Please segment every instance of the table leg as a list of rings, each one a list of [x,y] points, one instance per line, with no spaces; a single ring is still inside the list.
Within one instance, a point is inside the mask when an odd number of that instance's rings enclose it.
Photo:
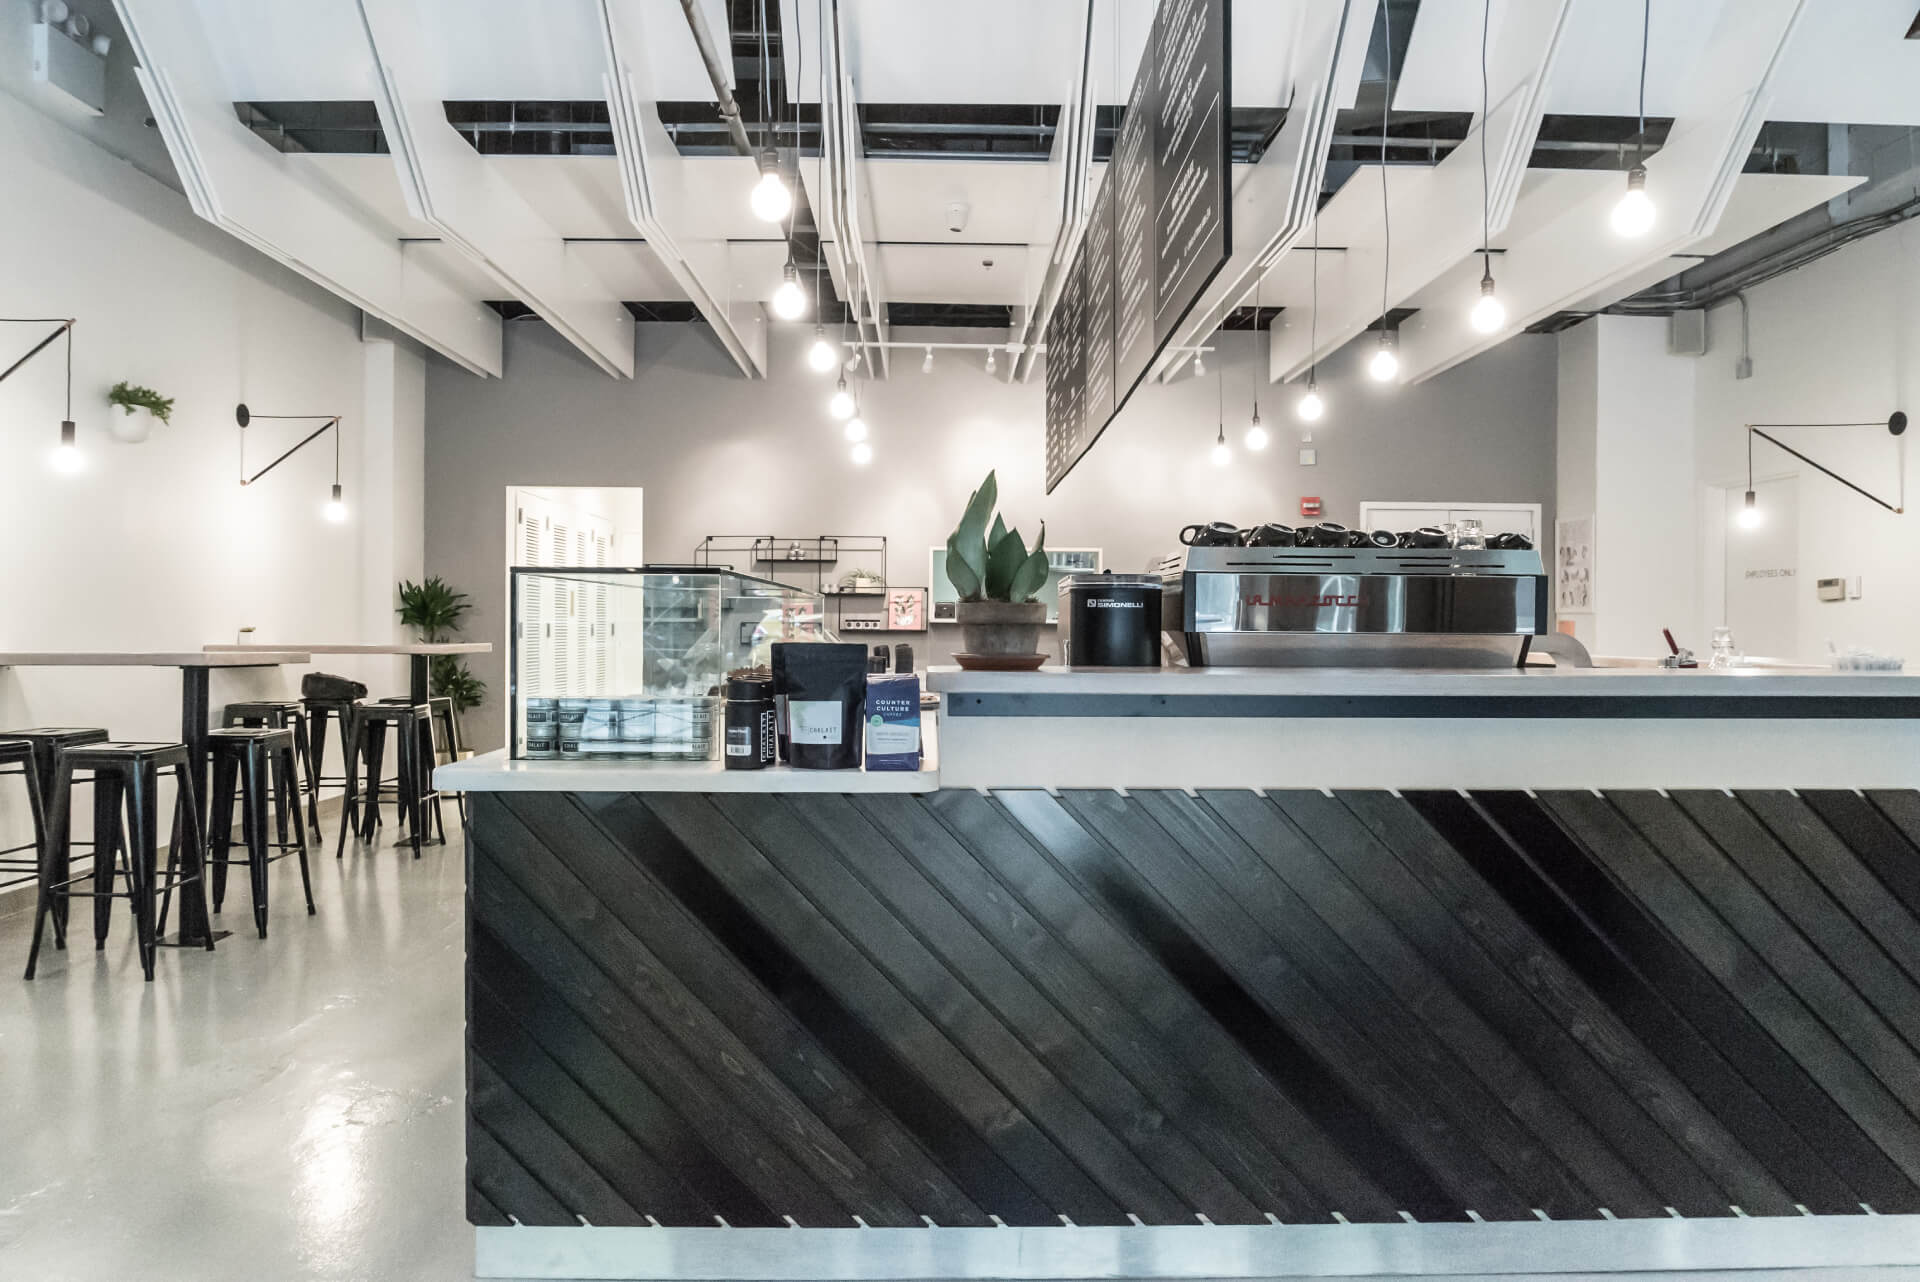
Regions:
[[[203,841],[208,832],[209,796],[208,766],[209,762],[210,670],[203,667],[182,667],[182,712],[181,741],[187,749],[187,776],[193,788],[193,806]],[[180,932],[162,942],[170,946],[205,947],[209,941],[226,937],[231,931],[213,932],[206,914],[204,895],[182,894],[181,901]],[[181,877],[203,875],[203,852],[188,843],[188,848],[179,852],[178,869]]]
[[[419,823],[425,809],[424,795],[432,790],[431,780],[436,760],[433,743],[432,718],[430,714],[420,727],[417,737],[418,749],[414,758],[419,767],[417,790],[421,795],[415,799],[412,822]],[[409,655],[410,663],[410,701],[416,706],[426,706],[430,696],[430,672],[431,656],[420,654]],[[430,838],[430,831],[419,834],[423,841]]]

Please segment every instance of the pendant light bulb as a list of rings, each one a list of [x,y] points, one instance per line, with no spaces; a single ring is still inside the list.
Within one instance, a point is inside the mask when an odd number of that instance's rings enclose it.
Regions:
[[[1211,449],[1210,456],[1212,463],[1217,466],[1226,466],[1231,460],[1231,450],[1224,436],[1224,429],[1222,425],[1216,440]]]
[[[1744,493],[1743,505],[1737,517],[1737,524],[1744,529],[1756,529],[1763,523],[1763,516],[1757,505],[1757,497],[1755,491],[1749,490]]]
[[[1627,172],[1627,190],[1613,208],[1610,220],[1613,231],[1622,237],[1637,238],[1646,234],[1655,222],[1656,209],[1646,190],[1646,171],[1644,166],[1637,165]]]
[[[923,374],[932,372],[934,367],[934,355],[932,347],[930,346],[926,348],[921,370]]]
[[[853,443],[850,452],[851,461],[858,466],[864,466],[870,463],[873,457],[873,449],[871,445],[864,441]]]
[[[1196,352],[1193,364],[1193,372],[1195,377],[1204,377],[1206,370],[1204,358],[1204,352]]]
[[[816,325],[814,339],[808,354],[808,362],[811,369],[821,373],[831,371],[839,364],[838,350],[827,340],[823,327]]]
[[[331,488],[330,500],[323,506],[323,514],[326,520],[333,523],[341,523],[346,520],[348,513],[343,498],[342,485],[334,484]]]
[[[854,400],[848,391],[845,379],[843,375],[837,382],[836,389],[829,401],[828,408],[829,413],[835,420],[846,420],[852,417],[856,408]]]
[[[861,417],[856,416],[849,419],[844,425],[843,432],[845,439],[850,442],[857,444],[866,440],[870,434],[868,426]]]
[[[778,152],[770,148],[761,152],[758,159],[760,176],[750,195],[750,205],[755,215],[763,221],[777,223],[786,220],[792,208],[792,195],[780,172]]]
[[[1269,433],[1256,409],[1244,438],[1248,450],[1257,452],[1266,449],[1270,439]]]
[[[1323,399],[1318,392],[1315,383],[1310,380],[1306,391],[1296,404],[1296,415],[1301,421],[1310,423],[1319,421],[1324,416],[1325,406]]]
[[[1389,382],[1394,380],[1399,372],[1399,363],[1391,331],[1382,330],[1378,349],[1368,363],[1368,373],[1373,380],[1379,382]]]
[[[783,278],[773,295],[771,302],[772,309],[780,319],[793,320],[803,316],[807,308],[806,294],[799,281],[796,265],[789,259],[783,269]]]
[[[989,347],[986,354],[985,369],[989,374],[993,374],[996,370],[996,349]]]
[[[1480,296],[1470,312],[1470,322],[1474,330],[1483,334],[1492,334],[1505,326],[1507,314],[1503,303],[1498,297],[1494,280],[1490,274],[1483,276],[1480,286]]]
[[[77,429],[74,421],[62,421],[60,432],[60,442],[52,454],[50,462],[53,470],[65,474],[77,473],[85,468],[85,459],[77,447]]]

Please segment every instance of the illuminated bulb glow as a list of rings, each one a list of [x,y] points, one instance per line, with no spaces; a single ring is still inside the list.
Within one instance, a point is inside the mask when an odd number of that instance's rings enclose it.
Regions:
[[[1269,442],[1270,436],[1256,411],[1245,435],[1245,443],[1248,449],[1257,452],[1265,449]]]
[[[342,497],[342,487],[336,483],[331,490],[331,496],[328,502],[323,506],[323,514],[328,521],[334,523],[340,523],[346,520],[348,513]]]
[[[839,361],[838,353],[834,346],[827,340],[821,327],[816,327],[814,339],[808,354],[809,367],[816,372],[828,372],[835,368]]]
[[[1756,495],[1753,490],[1745,492],[1743,505],[1736,519],[1739,526],[1745,529],[1755,529],[1763,523],[1763,516],[1757,505]]]
[[[1205,371],[1204,353],[1196,353],[1193,364],[1193,372],[1195,377],[1201,377],[1205,375]]]
[[[797,319],[805,314],[807,307],[806,293],[799,282],[795,266],[790,260],[783,270],[783,279],[771,298],[771,306],[777,317],[787,320]]]
[[[755,215],[763,221],[777,223],[786,219],[792,208],[792,195],[779,171],[777,152],[770,149],[761,153],[759,160],[760,176],[750,195],[750,205]]]
[[[846,420],[852,416],[856,408],[854,400],[847,390],[846,382],[843,376],[838,382],[836,388],[828,404],[828,412],[835,420]]]
[[[1368,363],[1368,375],[1374,380],[1380,382],[1389,382],[1397,377],[1399,370],[1399,362],[1393,343],[1387,333],[1383,332],[1378,349]]]
[[[1492,277],[1488,275],[1483,277],[1480,289],[1480,296],[1470,312],[1470,322],[1474,330],[1483,334],[1494,333],[1505,325],[1507,312],[1497,295]]]
[[[1297,418],[1305,422],[1316,422],[1323,417],[1325,410],[1324,402],[1314,385],[1310,383],[1307,390],[1295,405]]]
[[[931,373],[934,367],[934,355],[933,350],[930,345],[926,350],[921,369],[923,373]]]
[[[1217,466],[1226,466],[1231,460],[1231,450],[1224,437],[1223,427],[1211,449],[1210,456],[1212,463]]]
[[[844,425],[843,432],[846,440],[856,444],[865,441],[869,434],[869,429],[862,418],[856,416],[848,420]]]
[[[864,466],[871,462],[873,455],[873,449],[871,445],[862,441],[854,444],[850,451],[850,458],[855,465]]]
[[[1645,190],[1646,170],[1641,166],[1635,166],[1628,174],[1628,189],[1614,206],[1609,218],[1613,231],[1622,237],[1637,238],[1647,233],[1655,222],[1656,208]]]
[[[994,373],[996,369],[996,354],[995,349],[989,347],[986,355],[985,368],[988,373]]]
[[[65,474],[73,474],[85,469],[85,459],[77,447],[76,439],[77,425],[71,421],[63,421],[61,425],[60,442],[51,455],[50,464],[53,470]]]

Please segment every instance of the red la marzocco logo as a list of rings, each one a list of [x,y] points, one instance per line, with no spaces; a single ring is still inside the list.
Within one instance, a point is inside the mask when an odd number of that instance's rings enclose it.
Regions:
[[[1247,608],[1302,608],[1357,607],[1362,603],[1362,593],[1345,594],[1307,594],[1291,596],[1282,595],[1268,596],[1253,594],[1242,599]]]

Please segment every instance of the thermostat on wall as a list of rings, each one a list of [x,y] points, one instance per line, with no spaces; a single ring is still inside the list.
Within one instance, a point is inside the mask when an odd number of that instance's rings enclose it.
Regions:
[[[1816,579],[1817,600],[1825,602],[1846,600],[1846,582],[1842,577]]]

